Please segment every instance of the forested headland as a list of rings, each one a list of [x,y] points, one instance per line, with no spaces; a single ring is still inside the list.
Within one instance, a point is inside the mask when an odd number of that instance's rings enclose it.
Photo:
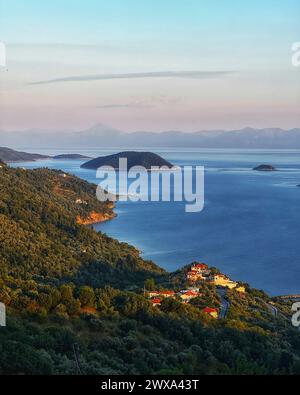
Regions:
[[[0,301],[7,306],[7,327],[0,328],[0,374],[242,374],[300,374],[300,333],[290,325],[289,304],[268,297],[264,292],[248,288],[244,296],[233,290],[229,291],[230,307],[226,320],[215,320],[203,313],[203,305],[217,306],[220,301],[216,288],[210,284],[199,285],[204,299],[186,305],[172,299],[165,299],[159,308],[144,297],[144,288],[175,289],[185,287],[182,271],[171,274],[158,267],[155,263],[142,259],[138,250],[130,245],[116,241],[104,234],[95,232],[91,227],[81,225],[77,218],[88,219],[92,212],[112,216],[112,204],[98,202],[95,195],[96,186],[65,173],[46,169],[31,170],[13,169],[1,162],[0,175]],[[269,307],[272,302],[281,313],[275,318]]]

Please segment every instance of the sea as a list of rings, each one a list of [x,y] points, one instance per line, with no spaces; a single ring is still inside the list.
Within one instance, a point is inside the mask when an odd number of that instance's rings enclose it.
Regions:
[[[177,166],[205,166],[205,202],[203,211],[196,213],[186,213],[184,202],[118,202],[116,206],[117,218],[108,222],[95,225],[95,229],[121,241],[134,245],[141,251],[143,258],[153,261],[169,271],[174,271],[194,261],[204,262],[211,266],[217,267],[233,279],[248,283],[253,287],[263,290],[273,296],[300,293],[300,186],[300,150],[257,150],[160,148],[155,147],[147,149],[158,154]],[[80,168],[84,160],[60,160],[48,159],[34,162],[15,163],[11,165],[31,169],[41,167],[60,169],[93,183],[99,183],[96,177],[96,171]],[[106,149],[96,147],[76,149],[48,149],[42,148],[33,150],[28,147],[20,147],[24,151],[50,155],[76,153],[93,157],[107,155],[123,151],[117,147]],[[278,170],[274,172],[257,172],[252,169],[260,164],[271,164]]]

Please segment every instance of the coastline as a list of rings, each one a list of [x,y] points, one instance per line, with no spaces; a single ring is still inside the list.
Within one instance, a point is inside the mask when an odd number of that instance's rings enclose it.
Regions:
[[[189,224],[190,220],[178,213],[184,239],[181,249],[169,236],[162,242],[164,235],[164,225],[160,226],[160,216],[167,215],[170,228],[175,227],[175,208],[170,205],[166,208],[152,205],[145,207],[137,205],[134,213],[127,217],[122,214],[123,204],[118,205],[120,219],[114,222],[109,221],[115,217],[93,218],[83,222],[105,232],[112,238],[127,240],[133,245],[142,246],[143,256],[147,259],[152,259],[160,266],[171,272],[175,271],[194,259],[203,260],[212,265],[215,261],[222,270],[235,278],[245,281],[259,289],[264,289],[273,296],[298,293],[300,288],[295,283],[298,270],[292,255],[289,264],[290,274],[286,273],[284,281],[280,281],[280,263],[283,253],[279,251],[289,250],[294,251],[293,243],[294,231],[280,238],[267,232],[267,222],[263,220],[265,215],[270,215],[275,211],[280,214],[281,199],[289,199],[290,207],[296,208],[298,194],[288,190],[286,177],[290,177],[294,188],[299,182],[299,175],[297,171],[287,175],[283,172],[274,172],[271,178],[269,174],[252,172],[250,175],[228,171],[225,175],[228,182],[222,189],[225,200],[235,202],[236,197],[229,185],[237,187],[243,199],[255,192],[259,198],[259,205],[254,204],[260,215],[259,222],[262,226],[258,232],[264,235],[264,240],[255,233],[248,231],[238,233],[241,221],[236,216],[231,229],[235,234],[234,243],[226,237],[226,255],[213,248],[213,241],[219,239],[222,235],[221,229],[226,225],[221,221],[216,225],[215,220],[219,211],[224,209],[224,203],[218,199],[219,182],[224,178],[224,174],[215,173],[214,168],[232,170],[237,166],[248,170],[252,169],[255,164],[267,162],[274,163],[280,168],[299,168],[299,157],[289,151],[287,155],[279,156],[277,150],[266,160],[264,154],[249,155],[243,151],[238,150],[238,156],[233,158],[231,150],[220,150],[225,152],[223,157],[218,158],[213,152],[203,156],[178,152],[171,157],[177,163],[192,163],[197,164],[204,161],[208,169],[207,178],[209,185],[206,192],[210,203],[215,205],[216,213],[207,211],[200,223],[197,218],[191,217],[192,228]],[[51,161],[50,167],[56,169],[62,169],[96,185],[97,181],[93,171],[81,172],[78,162],[68,165],[73,161],[55,163]],[[255,239],[257,243],[271,245],[275,252],[275,261],[267,256],[261,257],[243,243],[247,233],[250,239]],[[151,225],[157,230],[151,237],[151,243],[142,243],[146,236],[146,229],[143,224],[142,209],[148,211],[143,213],[151,220]],[[226,204],[227,210],[223,211],[226,220],[235,213],[241,214],[240,205]],[[298,220],[290,218],[285,215],[278,214],[278,224],[287,225],[287,221],[291,221],[297,226]],[[198,234],[203,241],[206,231],[210,232],[212,240],[208,243],[201,243],[196,250]],[[250,260],[254,262],[262,262],[258,271],[250,272],[246,270]],[[30,163],[26,162],[23,166],[30,169],[44,166],[44,159]],[[77,212],[83,218],[88,218],[90,209],[85,212]],[[133,232],[128,239],[126,230],[130,226]],[[243,254],[243,264],[239,264],[239,254]],[[11,167],[22,166],[21,162],[16,164]],[[96,206],[93,211],[102,212]],[[245,182],[237,184],[242,178]],[[132,205],[126,205],[127,211]],[[279,199],[274,199],[274,192]],[[139,229],[138,235],[134,229]],[[255,208],[251,206],[250,211]]]
[[[111,212],[107,213],[102,213],[94,212],[96,211],[91,212],[89,216],[85,218],[80,217],[82,216],[77,216],[76,220],[77,224],[82,225],[92,225],[107,222],[117,217],[117,215],[113,210],[115,207],[114,203],[113,205],[108,206],[111,210]]]

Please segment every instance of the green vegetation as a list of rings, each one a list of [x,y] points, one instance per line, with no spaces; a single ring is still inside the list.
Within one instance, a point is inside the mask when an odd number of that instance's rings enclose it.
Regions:
[[[129,151],[127,152],[123,152],[116,154],[103,157],[96,158],[85,163],[80,167],[90,169],[97,169],[103,166],[110,166],[116,169],[120,168],[119,167],[119,158],[127,158],[128,169],[129,169],[135,166],[141,166],[149,170],[152,166],[161,167],[165,166],[172,169],[173,165],[160,156],[156,154],[149,152],[141,152]]]
[[[99,203],[95,197],[95,186],[69,175],[45,169],[30,171],[12,169],[1,163],[0,174],[0,301],[6,304],[8,312],[7,328],[0,328],[0,374],[158,374],[300,374],[300,341],[299,332],[292,329],[285,315],[288,311],[286,305],[276,305],[282,313],[276,320],[267,305],[271,300],[262,292],[247,288],[247,294],[241,295],[235,291],[228,291],[231,307],[227,320],[215,320],[201,312],[204,305],[219,307],[220,299],[214,286],[204,284],[199,288],[204,298],[198,298],[186,306],[175,299],[165,299],[160,307],[154,307],[143,295],[144,284],[150,288],[179,288],[183,281],[179,271],[171,277],[152,262],[144,261],[135,248],[112,239],[87,227],[78,224],[77,217],[87,218],[91,212],[111,214],[112,205]],[[85,204],[75,203],[80,198]],[[76,362],[76,356],[79,361],[79,370]]]

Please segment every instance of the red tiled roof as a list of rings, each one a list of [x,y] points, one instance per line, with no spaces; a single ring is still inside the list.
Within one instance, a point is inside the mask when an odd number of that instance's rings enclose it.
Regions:
[[[198,269],[205,269],[209,267],[205,264],[197,264],[192,267],[194,267]]]
[[[162,295],[169,295],[167,296],[175,295],[175,292],[174,291],[170,291],[166,290],[168,291],[149,291],[148,294],[157,295],[157,296]]]
[[[197,296],[201,295],[197,292],[193,291],[187,291],[189,292],[185,292],[184,295],[191,296]]]
[[[155,299],[151,300],[152,304],[161,304],[162,300],[160,299]]]
[[[207,307],[203,310],[204,312],[209,314],[210,313],[214,313],[218,312],[218,310],[213,308],[212,308]]]
[[[175,292],[173,291],[161,291],[160,294],[163,295],[175,295]]]

